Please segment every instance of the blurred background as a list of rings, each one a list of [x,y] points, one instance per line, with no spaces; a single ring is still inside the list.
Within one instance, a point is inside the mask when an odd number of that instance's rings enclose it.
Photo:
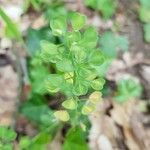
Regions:
[[[85,150],[150,150],[150,0],[0,0],[0,150],[10,150],[4,148],[2,140],[5,136],[7,143],[14,145],[9,149],[22,150]],[[103,95],[103,102],[97,106],[97,111],[88,116],[87,131],[85,134],[79,129],[76,133],[65,136],[70,125],[66,124],[60,127],[53,125],[52,120],[47,114],[52,114],[55,109],[59,108],[60,104],[63,100],[62,95],[58,94],[54,96],[43,92],[44,83],[44,79],[49,73],[47,65],[39,64],[39,58],[38,53],[40,49],[40,40],[48,40],[57,43],[58,39],[52,35],[49,23],[53,18],[62,15],[68,15],[71,11],[76,11],[82,13],[87,16],[88,24],[96,27],[99,34],[98,44],[106,59],[104,63],[99,70],[100,75],[104,77],[106,81],[105,85],[102,91]],[[45,130],[48,125],[52,127],[50,131],[46,132]],[[84,128],[82,124],[81,128]]]

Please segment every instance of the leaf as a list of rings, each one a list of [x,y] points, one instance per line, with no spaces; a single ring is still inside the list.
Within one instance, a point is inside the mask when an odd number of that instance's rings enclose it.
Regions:
[[[76,61],[79,63],[83,63],[86,58],[87,55],[85,51],[78,49],[76,49],[75,53],[74,53]]]
[[[86,138],[83,131],[82,132],[81,128],[77,127],[79,128],[73,128],[68,131],[70,132],[68,132],[66,137],[65,140],[63,147],[63,150],[89,150],[89,148],[86,142]]]
[[[13,150],[13,145],[14,144],[10,143],[6,145],[3,145],[2,149],[3,148],[2,150]]]
[[[4,126],[0,126],[0,139],[1,139],[6,142],[10,142],[14,140],[15,140],[15,139],[17,135],[13,130],[9,128]]]
[[[38,50],[39,52],[40,50],[40,41],[43,40],[54,42],[55,42],[55,39],[51,32],[51,30],[47,27],[43,27],[43,28],[36,30],[38,29],[35,29],[29,28],[27,31],[26,43],[28,50],[29,54],[32,56],[36,55]]]
[[[140,96],[142,91],[142,88],[138,81],[133,78],[130,77],[126,79],[120,79],[117,84],[118,87],[116,88],[118,89],[117,91],[116,98],[115,96],[116,101],[122,103],[128,101],[128,100],[136,98]]]
[[[58,53],[57,45],[54,44],[47,41],[42,41],[40,42],[41,48],[41,58],[46,62],[53,62],[53,57],[57,57]]]
[[[96,91],[92,93],[89,97],[89,101],[94,104],[96,104],[102,100],[102,93],[98,91]]]
[[[88,86],[85,82],[84,84],[83,81],[79,79],[78,80],[77,82],[76,80],[75,86],[73,88],[73,93],[78,96],[83,95],[85,95],[88,91]]]
[[[88,6],[101,12],[104,18],[107,19],[111,17],[112,17],[115,12],[117,4],[116,6],[116,0],[85,0],[85,4]]]
[[[67,40],[66,40],[69,47],[76,42],[79,42],[77,41],[81,40],[81,33],[78,31],[72,31],[74,32],[69,32],[66,36]]]
[[[99,9],[102,13],[104,17],[104,18],[108,19],[108,18],[112,17],[115,12],[116,8],[116,1],[114,0],[99,0],[101,1],[97,0],[97,5],[98,11]]]
[[[129,46],[129,44],[128,39],[124,36],[115,35],[113,32],[108,31],[106,32],[102,35],[100,39],[100,43],[102,50],[102,51],[107,57],[111,58],[115,58],[117,55],[117,50],[120,49],[123,51],[127,51]]]
[[[52,115],[53,111],[50,109],[49,109],[48,105],[44,103],[44,99],[40,96],[36,95],[36,97],[34,94],[34,96],[21,106],[21,113],[26,116],[26,117],[32,121],[37,123],[39,125],[43,125],[46,123],[43,123],[42,117],[46,115],[47,114],[49,114],[49,117],[51,121],[51,125],[52,123],[52,118],[53,120]]]
[[[89,60],[90,63],[95,66],[99,66],[103,64],[104,60],[104,57],[100,50],[95,50],[90,57]]]
[[[19,142],[19,147],[20,149],[24,149],[28,147],[30,144],[31,140],[28,136],[24,136],[23,138],[22,136]]]
[[[150,8],[144,7],[141,6],[139,10],[139,16],[141,21],[146,23],[150,22]]]
[[[70,117],[67,111],[63,110],[58,110],[60,111],[55,111],[54,114],[55,117],[60,120],[65,122],[69,120],[70,118]]]
[[[105,83],[105,80],[102,78],[98,78],[100,79],[96,79],[91,82],[91,87],[96,90],[102,90]]]
[[[141,5],[144,7],[150,8],[150,1],[148,0],[139,0]]]
[[[71,99],[65,100],[62,104],[63,107],[67,109],[73,110],[77,108],[77,103],[72,97]]]
[[[88,115],[94,111],[95,109],[95,105],[91,103],[88,103],[84,105],[81,112],[82,112],[83,115]]]
[[[14,22],[7,16],[1,7],[0,8],[0,15],[6,24],[9,32],[11,35],[11,37],[16,39],[20,41],[24,41],[23,40],[21,33],[18,29],[18,28]]]
[[[56,63],[56,66],[59,71],[66,72],[70,72],[74,71],[74,68],[72,63],[71,60],[64,58],[64,59]]]
[[[85,31],[83,37],[83,39],[82,39],[80,44],[84,46],[85,47],[90,48],[88,49],[93,48],[96,46],[98,39],[98,34],[95,28],[91,27],[88,27]]]
[[[84,24],[85,26],[86,20],[86,16],[76,12],[75,12],[71,13],[71,14],[70,18],[73,29],[76,31],[81,30],[79,29],[83,28]]]
[[[144,38],[146,42],[150,42],[150,22],[149,24],[145,24],[144,27]]]
[[[63,81],[63,77],[61,75],[57,74],[50,74],[46,80],[45,81],[45,86],[48,91],[53,93],[57,93],[61,88]]]
[[[57,36],[62,36],[65,32],[67,25],[66,20],[64,16],[60,16],[56,18],[51,21],[50,22],[50,26],[54,35]]]

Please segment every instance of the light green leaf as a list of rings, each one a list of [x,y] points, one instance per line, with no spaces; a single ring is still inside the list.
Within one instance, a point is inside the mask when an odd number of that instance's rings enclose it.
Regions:
[[[86,29],[83,36],[83,40],[81,41],[81,45],[83,45],[85,47],[90,48],[88,49],[93,48],[96,46],[98,39],[98,34],[95,28],[94,27],[90,27]]]
[[[131,77],[130,77],[126,79],[120,79],[117,84],[118,88],[117,86],[117,93],[115,98],[117,102],[118,102],[122,103],[127,101],[131,99],[137,98],[141,95],[142,89],[142,88],[139,82],[135,79]]]
[[[82,79],[81,82],[79,79],[77,82],[76,80],[75,86],[73,88],[73,93],[78,96],[83,95],[85,95],[88,91],[88,85],[84,83],[83,83]]]
[[[55,74],[50,74],[46,80],[45,79],[45,83],[46,89],[50,92],[55,93],[59,91],[60,90],[63,83],[63,77],[61,75]]]
[[[92,93],[89,97],[89,101],[94,104],[96,104],[102,100],[102,93],[98,91],[96,91]]]
[[[47,41],[42,41],[40,42],[41,48],[41,58],[46,62],[55,62],[54,59],[54,58],[58,58],[59,60],[59,53],[58,55],[57,45],[54,44]]]
[[[78,31],[72,31],[74,32],[69,32],[66,37],[68,39],[66,40],[69,47],[74,43],[79,41],[80,39],[81,41],[81,33]]]
[[[100,79],[96,79],[91,82],[91,87],[96,90],[102,90],[103,86],[104,86],[105,80],[102,78],[98,78]]]
[[[72,72],[74,69],[73,65],[71,61],[71,60],[65,58],[63,59],[62,60],[57,62],[56,65],[56,66],[59,71],[66,72]]]
[[[99,66],[103,64],[104,60],[104,57],[100,50],[95,50],[90,57],[89,60],[90,63],[95,66]]]
[[[73,110],[77,108],[77,103],[72,97],[71,99],[65,100],[62,104],[63,107],[67,109]]]
[[[66,20],[64,16],[61,16],[55,19],[51,20],[50,25],[51,28],[54,35],[57,36],[62,36],[66,31],[65,32],[67,25],[67,24]]]
[[[54,114],[55,117],[60,120],[65,122],[69,120],[70,118],[70,117],[67,111],[63,110],[58,110],[60,111],[56,111]]]
[[[115,58],[117,55],[117,50],[127,51],[129,47],[129,43],[127,37],[114,34],[113,32],[108,31],[106,32],[101,36],[100,41],[101,48],[103,53],[110,58]]]
[[[150,1],[148,0],[139,0],[141,5],[144,7],[150,8]]]
[[[74,30],[77,31],[81,29],[81,27],[82,29],[86,22],[86,16],[76,12],[73,12],[71,15],[70,20],[71,18],[71,23]]]
[[[87,115],[91,113],[95,110],[95,105],[92,103],[88,103],[84,105],[81,112],[82,112],[83,115]]]
[[[1,139],[6,142],[10,142],[14,140],[15,140],[16,136],[17,136],[15,132],[11,129],[9,129],[9,128],[4,126],[0,126],[0,139]]]
[[[144,7],[141,6],[139,10],[139,15],[140,19],[142,22],[146,22],[146,23],[150,22],[150,8]]]
[[[145,24],[144,27],[144,37],[146,41],[146,42],[150,42],[150,22],[149,24]]]

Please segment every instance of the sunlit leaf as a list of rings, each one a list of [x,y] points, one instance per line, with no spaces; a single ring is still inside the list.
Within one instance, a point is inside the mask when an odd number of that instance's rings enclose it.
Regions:
[[[65,122],[69,120],[70,118],[70,117],[67,111],[63,110],[59,110],[59,111],[54,112],[54,116],[58,119]]]

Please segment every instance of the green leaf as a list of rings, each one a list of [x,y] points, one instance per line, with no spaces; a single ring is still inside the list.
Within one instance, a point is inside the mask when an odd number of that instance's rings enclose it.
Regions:
[[[40,42],[41,48],[41,58],[46,62],[53,62],[54,58],[53,60],[53,57],[57,57],[58,56],[58,52],[57,45],[54,44],[47,41],[42,41]]]
[[[131,78],[124,79],[120,79],[117,84],[118,88],[117,86],[117,93],[115,98],[117,102],[118,102],[122,103],[127,101],[131,99],[137,98],[141,95],[142,89],[142,88],[139,82],[133,78],[129,77]]]
[[[115,58],[117,55],[117,50],[127,51],[129,46],[129,44],[128,39],[124,36],[120,36],[113,33],[113,32],[108,31],[106,32],[102,35],[100,39],[100,43],[102,50],[103,53],[107,56],[111,58]]]
[[[65,140],[63,147],[63,150],[89,150],[89,148],[86,142],[86,138],[84,132],[80,129],[82,128],[73,128],[68,131],[70,132],[68,132],[66,137]]]
[[[54,19],[50,22],[50,26],[54,35],[56,36],[60,36],[65,35],[63,34],[67,31],[65,31],[67,26],[66,20],[64,16],[60,16]]]
[[[9,129],[9,128],[4,126],[0,126],[0,139],[1,139],[6,142],[10,142],[14,140],[15,140],[16,136],[17,136],[15,132],[11,129]]]
[[[100,50],[95,50],[90,57],[89,60],[90,63],[95,66],[99,66],[103,64],[104,60],[104,57]]]
[[[106,81],[102,78],[98,78],[100,79],[96,79],[91,82],[91,87],[96,90],[102,90],[105,82]]]
[[[55,42],[55,39],[53,35],[52,34],[51,30],[47,27],[43,27],[43,28],[36,30],[38,29],[35,29],[29,28],[27,31],[26,43],[28,50],[29,54],[32,56],[33,56],[38,52],[36,51],[40,51],[40,42],[41,40],[45,40],[49,41],[50,40],[51,42]]]
[[[65,100],[62,104],[63,107],[67,109],[73,110],[77,108],[77,103],[72,97],[71,99]]]
[[[18,29],[17,25],[7,16],[1,7],[0,8],[0,15],[6,24],[7,26],[8,32],[10,33],[11,37],[16,39],[20,41],[24,41],[23,40],[21,33]]]
[[[74,30],[77,31],[81,29],[81,27],[82,29],[86,22],[86,16],[76,12],[73,12],[71,15],[70,20],[71,18],[71,23]]]
[[[150,1],[148,0],[139,0],[141,5],[144,7],[150,8]]]
[[[147,41],[145,42],[150,42],[150,22],[149,24],[145,24],[144,27],[144,39]]]
[[[58,119],[65,122],[69,120],[70,118],[70,117],[67,111],[63,110],[58,110],[60,111],[55,111],[54,116]]]
[[[60,90],[63,83],[63,77],[61,75],[55,74],[50,74],[47,79],[46,78],[45,85],[47,90],[52,93],[56,93]]]
[[[116,0],[85,0],[85,4],[88,6],[101,12],[104,18],[107,19],[111,17],[112,17],[116,10],[116,5],[117,7],[116,2]]]
[[[104,17],[104,18],[108,19],[108,18],[112,17],[115,12],[116,8],[116,1],[114,0],[99,0],[101,1],[97,0],[97,5],[98,11],[99,9],[102,13]]]
[[[83,40],[81,41],[81,45],[83,45],[85,47],[90,48],[88,49],[93,48],[96,46],[98,39],[98,34],[95,28],[94,27],[90,27],[86,29],[83,36]]]
[[[85,95],[88,91],[88,85],[81,80],[79,78],[77,82],[76,80],[75,86],[73,88],[73,93],[78,96],[83,95]]]
[[[13,150],[13,144],[10,143],[6,145],[3,145],[2,150]]]
[[[140,7],[139,11],[139,15],[140,19],[142,22],[146,22],[146,23],[150,22],[150,8],[144,7]]]
[[[95,109],[95,104],[92,103],[88,103],[84,105],[81,112],[82,112],[83,115],[88,115],[92,113]]]
[[[56,65],[56,66],[59,71],[66,72],[70,72],[74,71],[74,68],[72,63],[71,60],[65,58],[62,60],[57,62]]]
[[[35,96],[34,94],[34,96],[21,106],[21,113],[24,115],[30,120],[38,124],[38,125],[44,125],[45,123],[43,124],[43,120],[42,119],[44,118],[41,118],[47,114],[49,114],[49,117],[51,121],[50,125],[51,123],[52,125],[52,118],[53,120],[52,115],[53,111],[50,109],[49,108],[47,104],[43,102],[45,101],[44,100],[41,96],[37,95]]]
[[[80,39],[81,41],[81,33],[78,31],[72,31],[74,32],[69,32],[66,36],[67,40],[66,40],[69,47],[71,47],[71,45],[79,41]]]
[[[102,100],[102,93],[98,91],[96,91],[92,93],[89,97],[89,101],[94,104],[96,104]]]
[[[31,139],[29,137],[25,136],[23,138],[22,136],[19,142],[19,147],[20,149],[24,149],[28,147],[30,145]]]

